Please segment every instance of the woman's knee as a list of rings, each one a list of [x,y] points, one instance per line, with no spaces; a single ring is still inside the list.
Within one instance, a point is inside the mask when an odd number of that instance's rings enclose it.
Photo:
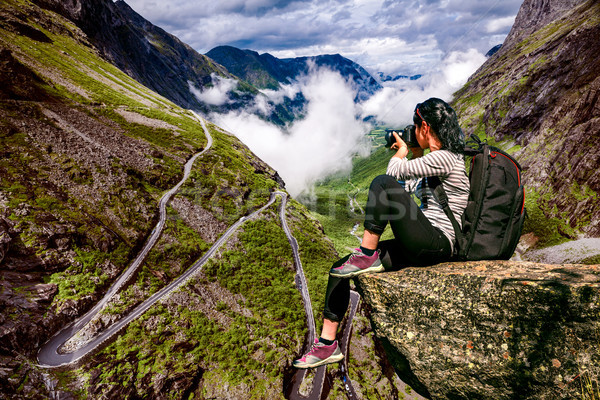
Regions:
[[[398,185],[398,184],[397,180],[393,177],[392,176],[383,174],[376,177],[375,177],[371,183],[371,188],[373,189],[378,187],[384,189],[390,186],[391,185]]]
[[[371,184],[370,191],[371,196],[370,201],[387,201],[391,200],[404,202],[410,200],[410,194],[405,190],[404,185],[391,175],[380,175],[373,179]]]

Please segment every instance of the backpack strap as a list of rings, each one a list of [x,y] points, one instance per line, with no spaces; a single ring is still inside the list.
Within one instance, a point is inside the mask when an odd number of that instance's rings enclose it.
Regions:
[[[455,256],[458,252],[458,244],[462,242],[463,235],[460,226],[457,221],[452,211],[449,206],[448,199],[446,192],[438,176],[431,176],[427,178],[428,184],[438,202],[449,219],[453,227],[455,235],[455,241],[454,250]]]
[[[482,152],[485,145],[487,145],[487,142],[483,142],[477,135],[471,134],[468,140],[466,141],[464,149],[464,154],[467,156],[474,156],[477,154]]]

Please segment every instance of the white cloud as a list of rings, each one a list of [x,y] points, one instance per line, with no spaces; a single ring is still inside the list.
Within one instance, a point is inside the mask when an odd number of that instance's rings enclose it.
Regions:
[[[269,100],[268,96],[263,95],[259,95],[255,97],[254,102],[252,113],[253,111],[253,113],[265,116],[269,115],[271,112],[273,107],[269,104]]]
[[[367,154],[369,145],[365,138],[368,128],[358,117],[360,112],[353,100],[355,95],[351,87],[339,74],[323,68],[317,70],[313,68],[309,76],[302,78],[296,84],[308,101],[305,118],[297,121],[285,131],[260,119],[249,112],[233,112],[223,115],[211,115],[214,122],[235,134],[259,156],[277,170],[286,183],[286,187],[293,196],[308,188],[318,179],[331,173],[350,169],[352,155],[358,153]]]
[[[515,16],[505,17],[491,20],[486,24],[486,29],[488,33],[495,33],[503,30],[510,29],[514,23],[515,19]]]
[[[434,71],[417,80],[412,81],[406,80],[399,80],[395,82],[386,82],[384,89],[380,91],[363,104],[363,116],[375,116],[377,120],[394,127],[402,127],[412,122],[412,117],[415,105],[431,97],[437,97],[449,102],[452,98],[453,93],[465,84],[471,74],[475,72],[486,59],[484,55],[473,49],[466,52],[453,52],[441,61]]]
[[[206,86],[201,90],[195,87],[192,82],[188,81],[189,90],[197,99],[205,103],[218,106],[226,104],[230,102],[229,96],[229,92],[237,88],[238,81],[233,79],[223,78],[213,73],[211,76],[213,86]]]
[[[260,91],[266,96],[275,104],[282,104],[286,97],[292,99],[302,90],[298,84],[281,84],[279,90],[264,89]]]
[[[449,86],[455,90],[459,89],[468,79],[486,60],[485,56],[474,49],[470,49],[466,52],[452,52],[443,60],[442,68],[445,79]]]

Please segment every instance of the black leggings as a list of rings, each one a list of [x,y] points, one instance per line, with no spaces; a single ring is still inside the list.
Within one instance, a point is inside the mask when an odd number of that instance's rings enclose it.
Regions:
[[[381,252],[380,257],[386,271],[398,270],[410,266],[422,266],[433,265],[450,259],[451,253],[451,248],[449,240],[438,228],[434,227],[405,189],[396,179],[388,175],[380,175],[371,182],[368,198],[364,225],[365,229],[380,235],[389,223],[394,235],[394,239],[379,242],[378,248]],[[346,313],[349,303],[350,287],[349,279],[329,276],[324,309],[324,317],[333,321],[341,321]],[[348,255],[333,264],[333,268],[339,266],[348,259]]]

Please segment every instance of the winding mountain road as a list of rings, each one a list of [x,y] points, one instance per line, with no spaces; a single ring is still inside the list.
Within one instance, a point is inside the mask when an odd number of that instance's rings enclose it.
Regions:
[[[139,254],[127,269],[109,289],[103,298],[91,309],[84,315],[61,330],[42,346],[38,354],[38,362],[40,366],[49,367],[56,367],[74,363],[97,348],[109,338],[118,332],[131,321],[139,316],[160,298],[164,293],[166,288],[156,293],[125,317],[113,325],[82,347],[71,353],[59,353],[59,348],[92,320],[132,276],[141,265],[158,240],[166,222],[166,206],[172,197],[181,187],[188,178],[195,160],[211,148],[213,140],[202,118],[195,113],[194,114],[200,122],[207,138],[207,144],[205,148],[187,161],[184,167],[184,175],[177,185],[163,195],[159,202],[159,220]]]
[[[60,352],[61,347],[89,323],[103,308],[108,302],[128,281],[142,264],[150,251],[157,242],[166,223],[166,207],[171,198],[181,187],[188,178],[195,160],[211,148],[213,141],[204,121],[200,116],[195,113],[207,137],[207,146],[185,163],[183,177],[178,184],[162,196],[159,202],[159,221],[140,252],[128,268],[109,289],[103,298],[85,314],[58,332],[42,346],[38,353],[38,365],[48,368],[73,365],[102,346],[106,341],[113,337],[157,302],[181,286],[210,259],[213,255],[246,220],[262,212],[273,204],[278,196],[282,199],[279,215],[283,229],[292,248],[296,270],[296,277],[303,299],[309,333],[308,338],[308,346],[313,344],[316,332],[314,317],[308,287],[301,263],[297,241],[289,229],[285,213],[287,201],[287,193],[278,191],[271,193],[269,201],[259,209],[235,222],[212,246],[204,255],[175,280],[151,296],[125,316],[110,326],[91,340],[73,352]],[[308,398],[320,400],[325,380],[326,366],[318,368],[313,380],[313,387]],[[358,295],[354,293],[351,297],[351,310],[341,343],[347,352],[352,319],[358,300]],[[299,395],[299,387],[305,377],[307,370],[300,370],[296,373],[294,388],[289,398],[307,398]],[[356,397],[347,376],[347,365],[345,360],[342,366],[343,378],[350,398]]]
[[[299,280],[300,289],[304,302],[304,306],[306,314],[309,333],[308,342],[312,344],[315,338],[316,330],[313,312],[308,287],[302,266],[299,254],[299,250],[297,241],[289,229],[285,215],[285,208],[287,201],[287,195],[283,192],[276,192],[274,193],[282,196],[282,202],[280,208],[280,218],[282,225],[284,231],[292,248],[296,269],[297,283]]]

